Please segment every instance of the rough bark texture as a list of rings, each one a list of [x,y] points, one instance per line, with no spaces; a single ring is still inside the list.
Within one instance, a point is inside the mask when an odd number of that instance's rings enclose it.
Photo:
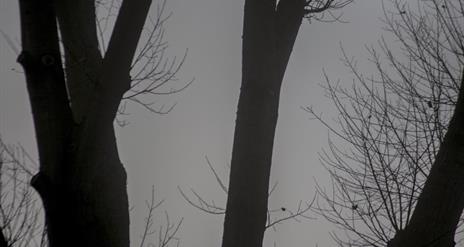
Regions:
[[[464,207],[464,93],[461,80],[461,88],[455,110],[443,142],[441,145],[435,161],[432,167],[422,192],[419,197],[413,214],[409,223],[405,229],[397,234],[389,243],[388,247],[450,247],[455,246],[454,238],[457,226]]]
[[[222,246],[227,247],[258,247],[262,245],[266,222],[268,195],[274,137],[278,114],[280,90],[285,71],[304,13],[305,0],[280,0],[278,7],[275,0],[245,0],[242,58],[242,83],[238,107],[232,155],[231,169]]]
[[[123,1],[105,57],[101,58],[95,32],[95,9],[93,1],[66,1],[34,1],[20,0],[22,42],[23,50],[18,60],[24,67],[33,116],[38,146],[40,162],[40,172],[34,176],[31,183],[41,196],[44,206],[49,242],[49,247],[70,246],[129,247],[129,213],[125,170],[119,159],[113,125],[113,121],[123,94],[130,86],[129,70],[138,41],[152,0],[141,0]],[[58,16],[65,51],[66,79],[63,72],[56,21]]]

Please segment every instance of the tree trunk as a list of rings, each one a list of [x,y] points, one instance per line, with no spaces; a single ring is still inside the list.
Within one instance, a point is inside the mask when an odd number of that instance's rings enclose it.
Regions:
[[[41,196],[44,206],[49,243],[51,247],[65,246],[76,247],[129,247],[129,212],[125,170],[119,159],[113,123],[121,98],[130,85],[129,71],[133,56],[152,0],[141,0],[123,1],[104,60],[99,56],[95,37],[82,37],[82,35],[95,33],[95,29],[85,27],[96,23],[92,20],[72,29],[70,20],[65,17],[67,11],[71,15],[72,5],[79,6],[86,11],[94,11],[93,1],[63,1],[56,4],[52,1],[34,1],[20,0],[21,29],[23,50],[18,60],[24,67],[38,145],[40,164],[39,173],[34,176],[31,183]],[[67,69],[67,82],[63,72],[57,30],[55,8],[60,12],[60,22],[65,50]],[[94,13],[74,13],[78,23]]]
[[[8,247],[8,243],[3,233],[4,232],[0,232],[0,247]]]
[[[245,3],[242,57],[242,83],[238,107],[233,146],[231,167],[222,246],[227,247],[258,247],[262,245],[266,223],[269,182],[271,167],[274,138],[278,114],[280,91],[284,73],[304,14],[304,1],[294,0],[281,0],[276,9],[276,1],[270,0],[247,0]]]
[[[59,182],[52,183],[46,173],[40,173],[35,176],[32,183],[39,193],[43,201],[47,219],[47,228],[50,246],[104,246],[129,247],[129,223],[128,202],[126,186],[126,175],[123,167],[118,158],[112,122],[97,123],[96,126],[89,122],[80,127],[76,128],[76,132],[81,133],[66,145],[70,147],[64,160],[69,161],[63,165],[67,167],[60,173]]]
[[[409,223],[406,228],[395,236],[388,245],[390,247],[408,247],[412,246],[423,247],[450,247],[455,246],[454,238],[460,217],[464,207],[464,91],[461,80],[461,87],[456,107],[443,142],[441,145],[435,161],[431,169],[423,190],[420,195],[413,214]]]

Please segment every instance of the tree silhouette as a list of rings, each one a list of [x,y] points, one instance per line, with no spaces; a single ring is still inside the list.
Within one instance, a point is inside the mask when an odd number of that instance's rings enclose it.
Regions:
[[[263,237],[267,222],[268,208],[269,181],[275,132],[278,114],[280,91],[285,71],[303,18],[316,19],[321,17],[320,15],[345,6],[351,1],[319,0],[245,0],[242,52],[242,82],[240,92],[234,136],[233,148],[222,244],[223,247],[250,246],[262,246]]]
[[[47,242],[46,235],[46,229],[43,225],[41,219],[43,212],[38,195],[33,191],[28,182],[32,176],[36,165],[25,150],[20,145],[6,145],[0,137],[0,234],[0,246],[5,247],[12,246],[25,247],[29,246],[36,247],[46,246]]]
[[[163,25],[165,20],[161,10],[151,24],[153,28],[143,38],[143,30],[152,0],[122,1],[108,43],[104,39],[104,20],[96,18],[96,5],[103,6],[108,2],[87,0],[81,1],[32,1],[20,0],[20,9],[22,48],[18,61],[24,68],[36,133],[40,163],[39,171],[33,178],[31,182],[43,201],[49,246],[129,246],[129,217],[125,170],[119,159],[113,124],[117,114],[124,110],[119,107],[122,100],[131,100],[154,112],[165,113],[172,109],[157,108],[147,101],[147,96],[175,93],[178,89],[166,88],[165,84],[173,79],[182,62],[164,60],[166,44],[163,40]],[[138,50],[139,39],[144,41]],[[118,3],[110,0],[110,5]],[[61,61],[64,55],[64,67]]]
[[[325,202],[316,210],[330,221],[342,227],[347,232],[347,238],[334,237],[341,246],[454,246],[454,239],[463,207],[460,175],[462,144],[462,93],[461,85],[463,76],[462,37],[462,1],[434,1],[420,2],[418,10],[413,10],[404,2],[394,0],[392,10],[385,9],[386,28],[400,44],[399,52],[383,39],[379,42],[379,48],[368,48],[378,76],[366,76],[360,73],[355,62],[344,51],[344,60],[357,81],[350,90],[327,81],[327,91],[338,111],[339,127],[331,126],[309,108],[307,110],[324,122],[341,141],[350,144],[350,148],[345,148],[337,142],[330,142],[329,150],[322,154],[322,158],[331,175],[334,186],[331,192],[319,187],[319,193]]]

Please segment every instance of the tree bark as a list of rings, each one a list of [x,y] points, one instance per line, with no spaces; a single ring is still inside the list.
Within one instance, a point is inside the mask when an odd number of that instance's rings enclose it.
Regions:
[[[123,94],[130,86],[129,70],[138,41],[152,0],[123,1],[105,58],[100,58],[95,36],[85,38],[81,35],[94,34],[95,29],[89,28],[93,24],[83,19],[94,15],[94,5],[89,1],[62,1],[55,6],[54,1],[34,1],[20,0],[20,13],[23,50],[18,60],[24,67],[35,127],[40,161],[39,173],[35,175],[31,182],[40,195],[44,205],[49,243],[50,247],[69,246],[129,247],[129,213],[125,170],[119,159],[113,125],[113,121]],[[60,13],[60,25],[65,49],[66,67],[66,81],[61,63],[55,9]],[[67,19],[66,13],[74,17],[79,26],[72,26],[72,20]],[[89,13],[71,13],[79,9],[93,12]]]
[[[224,247],[255,247],[262,246],[266,222],[269,185],[274,138],[278,114],[280,91],[283,78],[295,39],[304,14],[304,0],[280,0],[278,7],[275,0],[245,0],[242,58],[242,83],[238,107],[232,155],[232,159],[222,245]]]
[[[414,212],[408,225],[403,231],[398,232],[388,245],[390,247],[404,247],[409,246],[426,247],[450,247],[455,246],[454,238],[459,221],[461,215],[464,207],[464,92],[461,79],[461,86],[455,110],[448,127],[448,130],[442,143],[424,187],[418,199]]]

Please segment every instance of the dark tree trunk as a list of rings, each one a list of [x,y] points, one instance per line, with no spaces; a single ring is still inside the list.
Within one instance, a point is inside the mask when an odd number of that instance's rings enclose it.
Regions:
[[[413,214],[409,223],[405,229],[397,234],[389,243],[388,247],[409,247],[413,246],[420,247],[450,247],[455,246],[454,238],[459,221],[461,215],[464,207],[464,91],[461,80],[461,87],[456,107],[443,142],[441,145],[435,161],[431,169],[423,190],[420,195]]]
[[[4,232],[0,232],[0,247],[8,247],[8,242],[7,242],[5,237],[3,233]]]
[[[44,205],[49,243],[50,247],[67,246],[129,247],[129,213],[125,170],[119,159],[113,125],[113,121],[123,94],[130,86],[129,70],[138,40],[140,36],[151,1],[147,0],[123,1],[105,57],[101,59],[95,34],[95,20],[87,18],[95,16],[93,1],[58,1],[55,7],[54,1],[34,1],[20,0],[21,25],[23,50],[18,60],[24,67],[33,116],[38,146],[40,162],[40,169],[31,182],[40,195]],[[55,8],[58,12],[66,59],[66,82],[60,56]],[[80,25],[73,26],[73,20]],[[66,89],[68,85],[69,97]]]
[[[278,7],[275,0],[246,0],[245,5],[243,35],[242,68],[242,83],[239,101],[234,138],[229,186],[222,247],[258,247],[262,244],[266,223],[268,195],[274,138],[278,114],[280,90],[285,71],[304,13],[304,0],[281,0]]]

